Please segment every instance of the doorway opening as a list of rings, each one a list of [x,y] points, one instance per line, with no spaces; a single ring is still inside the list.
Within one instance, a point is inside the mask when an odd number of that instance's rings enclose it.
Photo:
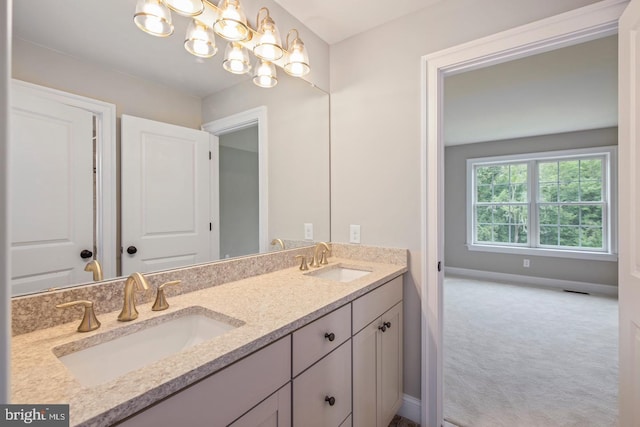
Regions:
[[[599,3],[432,54],[423,57],[423,88],[422,109],[424,116],[422,140],[423,144],[423,219],[422,248],[424,255],[422,269],[422,374],[422,425],[443,425],[443,301],[442,282],[445,275],[435,267],[444,259],[444,151],[443,128],[443,84],[445,76],[480,68],[547,51],[615,34],[618,20],[627,3],[617,1]]]

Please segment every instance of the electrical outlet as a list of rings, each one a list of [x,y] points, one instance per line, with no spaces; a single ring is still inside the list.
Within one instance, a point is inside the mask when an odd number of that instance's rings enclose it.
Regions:
[[[350,243],[360,243],[361,237],[361,230],[360,225],[350,225],[350,235],[349,239]]]
[[[523,267],[525,268],[529,268],[530,266],[530,260],[528,259],[524,259],[523,262]]]
[[[313,240],[313,224],[311,223],[304,223],[304,239],[307,240]]]

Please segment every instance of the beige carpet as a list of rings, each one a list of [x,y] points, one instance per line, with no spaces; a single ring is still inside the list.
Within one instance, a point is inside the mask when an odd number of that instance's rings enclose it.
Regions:
[[[444,414],[447,421],[463,427],[551,427],[555,426],[606,427],[617,425],[617,299],[503,284],[497,284],[450,277],[445,280],[444,291],[445,311],[444,316]]]

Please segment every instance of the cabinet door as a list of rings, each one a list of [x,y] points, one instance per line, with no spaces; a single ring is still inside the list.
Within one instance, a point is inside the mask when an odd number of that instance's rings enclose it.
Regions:
[[[352,404],[351,399],[351,341],[349,340],[293,380],[293,421],[295,427],[338,427],[348,416],[351,411]]]
[[[380,365],[379,388],[379,403],[381,411],[381,417],[379,426],[388,426],[402,404],[403,382],[403,316],[402,303],[399,303],[381,316],[381,324],[385,325],[385,330],[379,332],[379,348]]]
[[[291,386],[289,382],[288,384],[272,395],[264,401],[230,425],[229,427],[291,427]]]
[[[148,427],[171,426],[187,427],[226,426],[290,381],[291,363],[291,341],[289,335],[220,371],[182,390],[118,424],[121,427]]]
[[[377,373],[378,369],[377,344],[379,331],[378,330],[378,322],[374,321],[353,337],[353,427],[373,427],[377,426],[379,407],[377,400]]]

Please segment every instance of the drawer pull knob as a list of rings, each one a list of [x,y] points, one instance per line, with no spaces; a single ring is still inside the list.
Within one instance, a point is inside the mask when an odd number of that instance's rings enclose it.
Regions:
[[[335,334],[333,333],[325,333],[324,337],[329,341],[332,342],[335,340]]]
[[[331,397],[327,396],[325,398],[325,402],[328,402],[330,406],[334,406],[336,401],[334,397],[332,395]]]
[[[389,322],[385,322],[380,326],[377,328],[383,332],[387,332],[385,331],[391,327],[391,323]]]

